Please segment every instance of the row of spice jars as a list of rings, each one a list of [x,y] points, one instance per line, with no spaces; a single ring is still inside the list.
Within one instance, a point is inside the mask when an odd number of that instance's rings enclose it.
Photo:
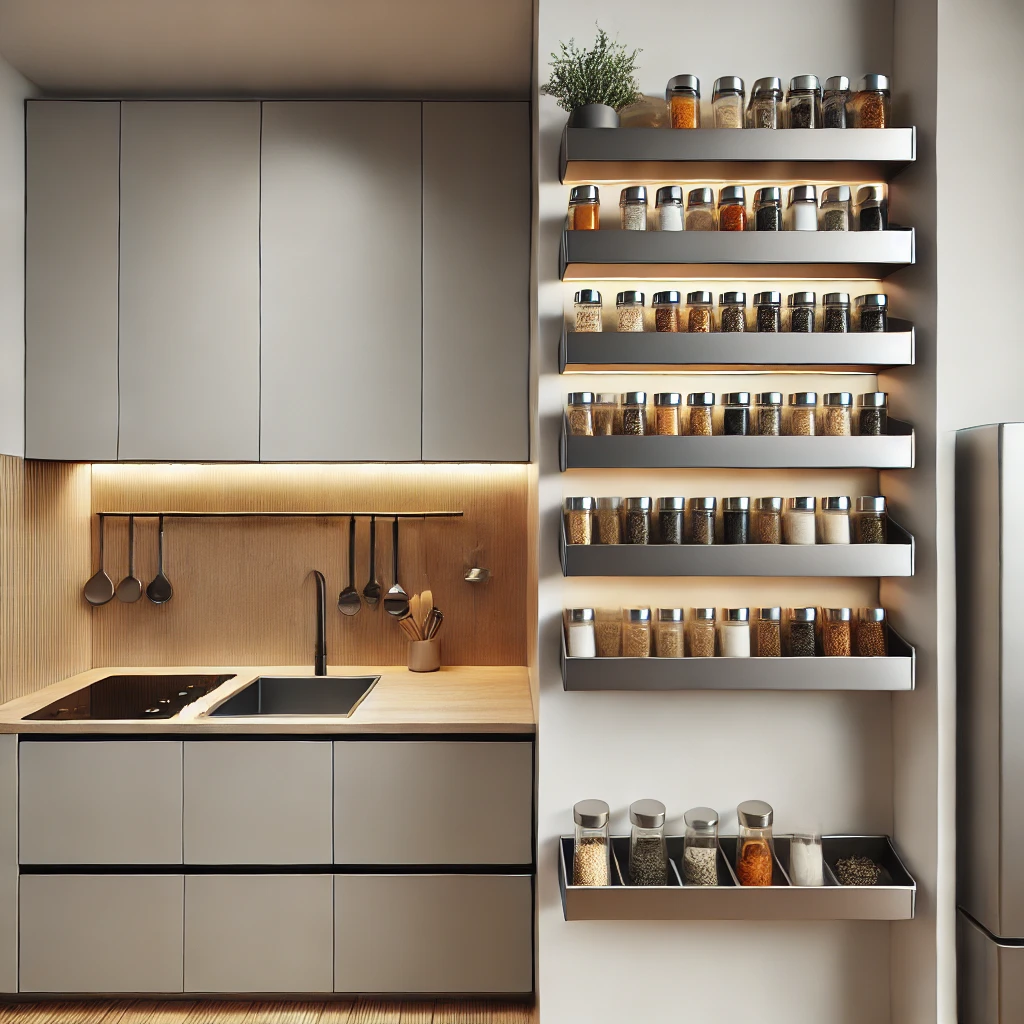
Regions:
[[[641,607],[620,609],[571,608],[563,613],[567,651],[570,658],[659,658],[842,657],[883,657],[887,655],[887,626],[884,608],[787,608],[784,620],[782,607],[725,608],[720,619],[715,607],[691,608],[688,619],[681,608],[650,608]]]
[[[787,415],[783,418],[783,394],[778,392],[749,393],[743,392],[722,394],[721,417],[715,415],[716,393],[689,393],[684,414],[682,393],[656,393],[653,397],[653,414],[648,413],[647,392],[605,393],[579,392],[568,394],[566,420],[569,434],[575,436],[680,436],[852,436],[855,430],[859,436],[884,436],[888,430],[888,394],[882,391],[856,395],[857,415],[854,419],[854,394],[846,392],[824,393],[819,415],[817,392],[801,392],[788,394]]]
[[[830,496],[819,499],[813,496],[784,497],[723,497],[720,531],[716,528],[718,501],[716,497],[667,497],[579,497],[564,499],[565,537],[570,545],[606,544],[671,545],[686,543],[705,546],[721,542],[727,544],[887,544],[886,499],[881,496],[860,496],[854,504],[849,496]]]
[[[851,90],[851,80],[845,76],[827,77],[823,89],[817,75],[794,76],[784,97],[781,78],[766,77],[755,80],[747,107],[744,80],[736,76],[725,76],[715,80],[712,97],[712,128],[814,129],[819,128],[891,128],[891,91],[888,76],[868,73],[858,83],[856,90]],[[666,87],[666,99],[671,127],[679,129],[702,128],[700,80],[696,75],[684,74],[671,78]]]
[[[789,293],[784,314],[782,292],[769,290],[754,293],[752,314],[748,314],[746,292],[740,291],[720,292],[716,311],[711,290],[695,290],[684,294],[676,289],[654,292],[648,315],[645,292],[627,289],[616,294],[615,330],[621,333],[640,333],[652,325],[655,332],[676,333],[740,333],[750,331],[773,333],[784,332],[811,333],[817,330],[827,333],[880,333],[888,330],[888,296],[881,293],[858,295],[854,301],[856,319],[851,318],[850,294],[841,292],[824,294],[819,308],[817,293],[806,291]],[[604,331],[603,297],[599,290],[587,288],[574,292],[574,324],[576,333],[596,333]]]

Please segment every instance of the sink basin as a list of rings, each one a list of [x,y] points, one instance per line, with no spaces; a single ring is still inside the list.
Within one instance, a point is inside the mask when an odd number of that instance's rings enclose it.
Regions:
[[[290,716],[318,716],[349,717],[380,678],[379,676],[333,676],[289,677],[261,676],[208,714],[213,717]]]

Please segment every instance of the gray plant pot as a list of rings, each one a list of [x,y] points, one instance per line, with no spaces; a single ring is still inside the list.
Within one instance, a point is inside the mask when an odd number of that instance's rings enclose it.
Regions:
[[[569,121],[569,126],[577,128],[619,128],[619,114],[611,107],[604,104],[595,103],[585,105],[572,112]]]

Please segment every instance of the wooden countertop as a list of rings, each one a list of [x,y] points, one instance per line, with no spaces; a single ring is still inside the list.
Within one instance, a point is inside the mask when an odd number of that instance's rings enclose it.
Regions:
[[[411,673],[404,667],[335,666],[328,675],[381,675],[377,683],[349,718],[322,716],[291,716],[248,718],[205,718],[204,713],[215,708],[260,675],[311,675],[310,666],[239,667],[232,666],[115,667],[91,669],[0,706],[0,733],[49,734],[202,734],[291,733],[297,734],[534,733],[535,727],[528,672],[526,667],[449,667],[433,673]],[[23,721],[23,717],[110,674],[230,674],[234,677],[184,709],[178,717],[154,721]]]

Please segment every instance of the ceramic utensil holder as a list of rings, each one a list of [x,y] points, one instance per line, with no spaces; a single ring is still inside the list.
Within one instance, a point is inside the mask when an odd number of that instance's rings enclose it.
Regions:
[[[430,672],[437,671],[441,668],[440,651],[440,643],[438,637],[430,640],[416,641],[409,642],[408,651],[408,669],[413,672]]]

